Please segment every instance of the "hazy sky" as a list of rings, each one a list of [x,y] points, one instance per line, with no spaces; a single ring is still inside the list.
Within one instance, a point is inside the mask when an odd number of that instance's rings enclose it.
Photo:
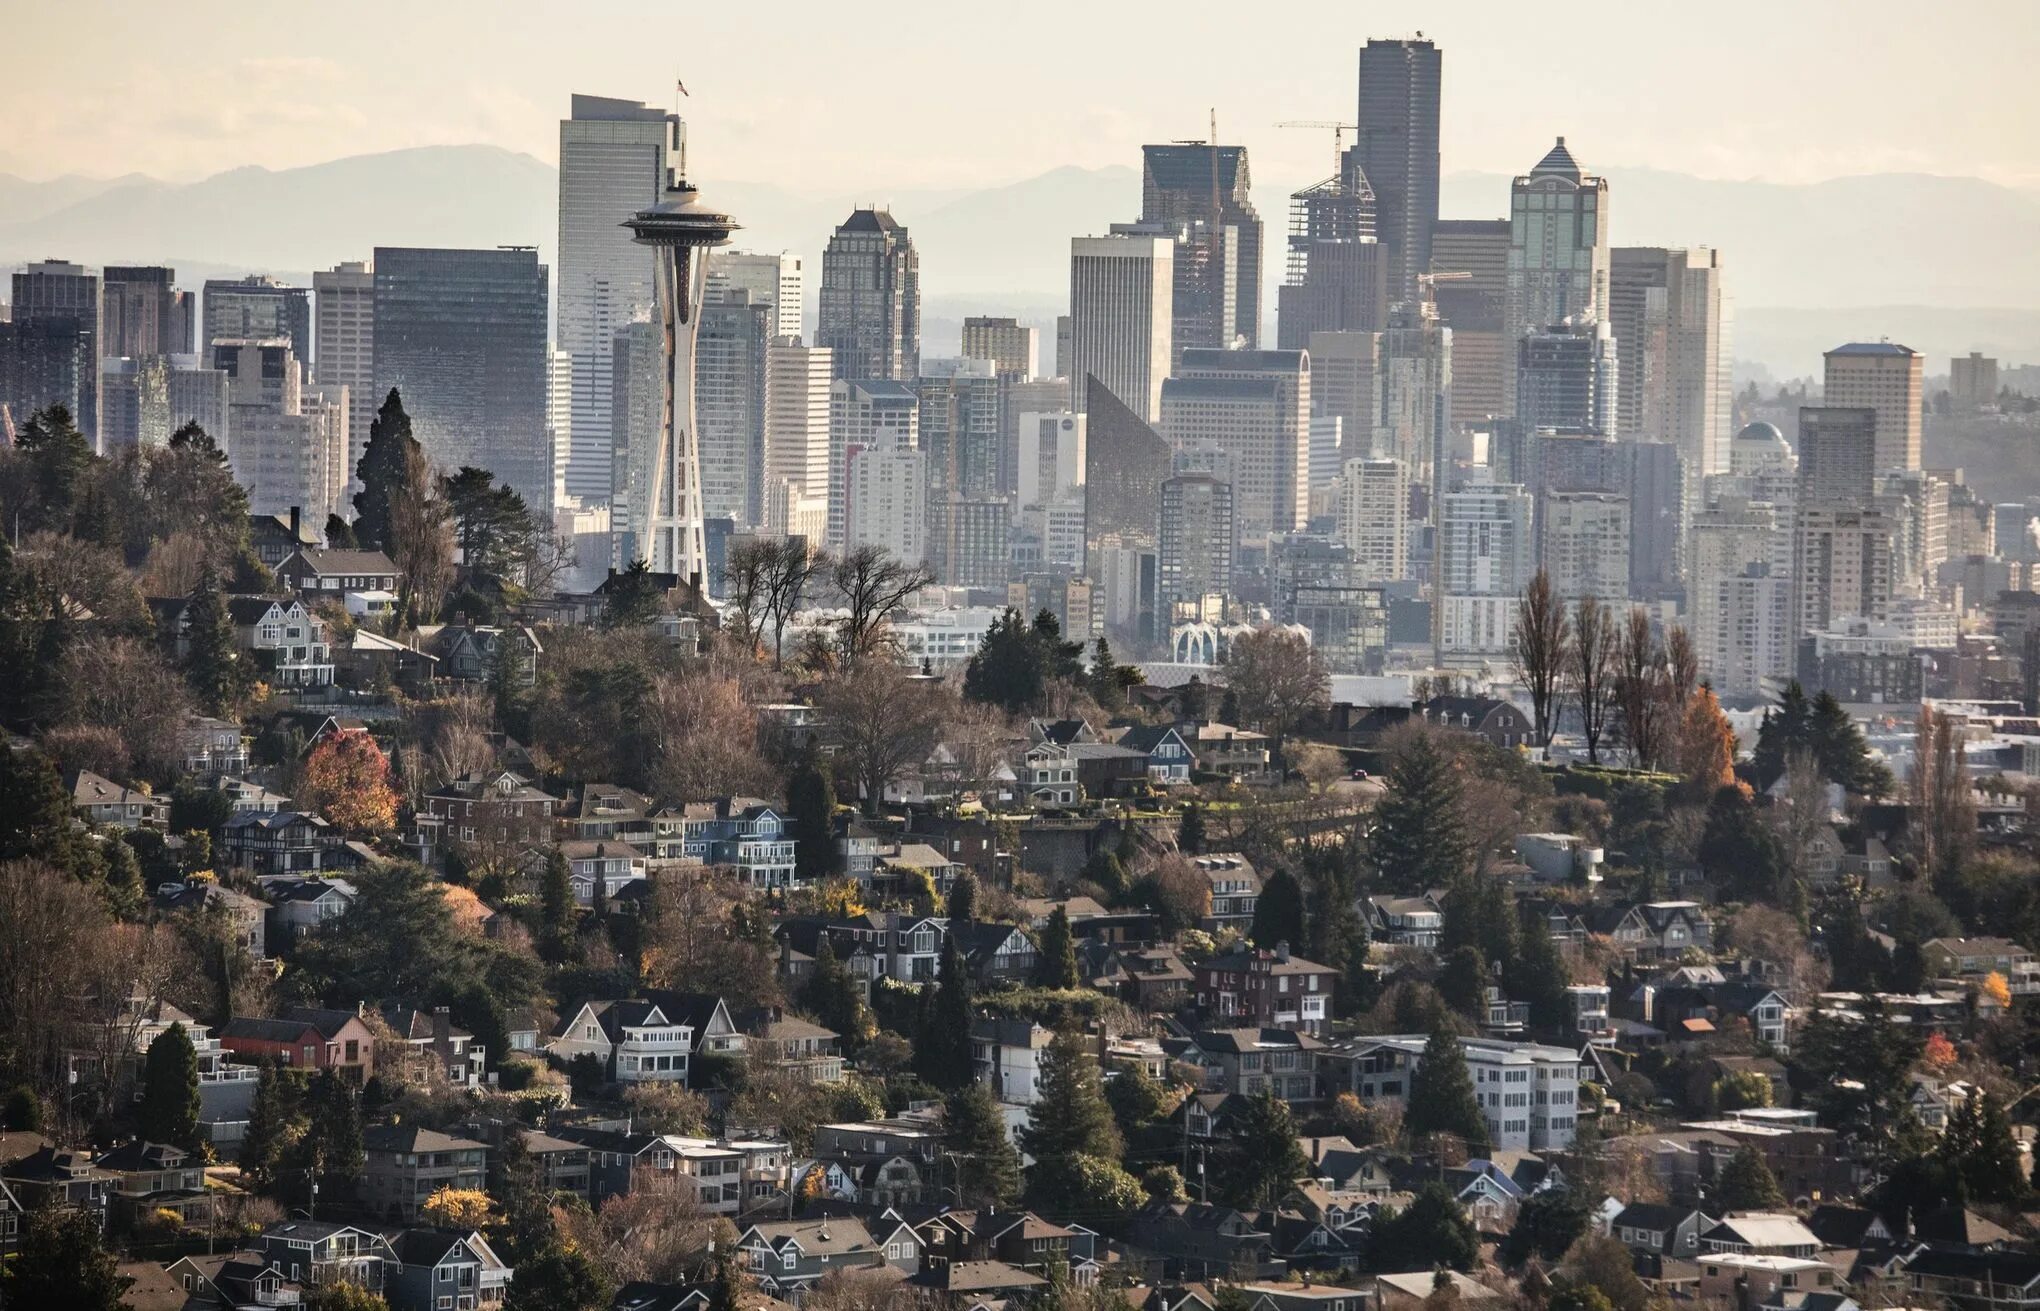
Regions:
[[[2040,5],[2024,0],[1922,6],[1917,0],[1728,0],[1676,7],[1654,0],[1428,3],[1037,1],[1031,4],[770,0],[543,3],[423,0],[285,4],[0,0],[9,75],[0,80],[0,170],[30,177],[138,172],[182,181],[243,164],[283,167],[405,146],[485,141],[550,160],[572,90],[669,102],[675,77],[687,82],[693,172],[708,186],[716,176],[819,190],[973,187],[1021,179],[1059,165],[1137,164],[1142,141],[1203,136],[1214,105],[1222,138],[1249,144],[1261,174],[1307,175],[1331,150],[1323,133],[1274,130],[1277,120],[1350,118],[1358,47],[1367,37],[1427,33],[1445,49],[1445,169],[1522,172],[1563,132],[1588,167],[1648,165],[1714,177],[1804,181],[1867,171],[1930,171],[2040,187]]]

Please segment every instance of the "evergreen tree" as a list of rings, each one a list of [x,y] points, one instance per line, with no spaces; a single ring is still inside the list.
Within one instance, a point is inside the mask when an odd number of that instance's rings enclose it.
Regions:
[[[1445,1185],[1435,1180],[1420,1185],[1407,1210],[1385,1213],[1377,1222],[1370,1247],[1371,1263],[1378,1271],[1387,1272],[1449,1269],[1471,1271],[1479,1257],[1479,1238],[1465,1209]]]
[[[1201,808],[1192,801],[1183,807],[1180,815],[1176,845],[1183,854],[1193,856],[1202,854],[1205,842],[1205,823]]]
[[[799,1003],[819,1024],[836,1032],[854,1047],[862,1040],[869,1027],[867,1010],[855,979],[836,956],[830,936],[824,932],[816,952],[812,971],[801,983],[797,998]]]
[[[835,876],[841,869],[841,856],[834,829],[835,802],[830,774],[820,764],[812,742],[804,750],[785,781],[791,833],[795,846],[795,881],[813,886]]]
[[[1477,1101],[1461,1044],[1450,1031],[1440,1026],[1432,1032],[1416,1070],[1412,1073],[1404,1118],[1404,1134],[1413,1145],[1422,1145],[1434,1134],[1452,1134],[1463,1140],[1470,1155],[1484,1155],[1490,1142],[1486,1120]]]
[[[1455,948],[1447,954],[1438,987],[1447,1005],[1474,1024],[1485,1023],[1487,1011],[1486,991],[1489,981],[1487,962],[1478,946],[1467,944]]]
[[[623,571],[611,574],[606,584],[607,598],[602,622],[605,627],[615,629],[641,627],[654,621],[664,610],[665,599],[657,579],[651,572],[645,558],[631,560]]]
[[[746,1286],[735,1244],[727,1241],[712,1244],[702,1282],[708,1289],[709,1299],[704,1311],[742,1311]]]
[[[505,1311],[601,1311],[609,1306],[614,1293],[613,1281],[602,1266],[579,1248],[569,1244],[555,1243],[514,1268],[512,1280],[503,1304]]]
[[[1520,1204],[1515,1222],[1499,1250],[1503,1258],[1509,1265],[1518,1265],[1534,1257],[1548,1262],[1559,1260],[1589,1228],[1593,1218],[1584,1195],[1569,1186],[1533,1193]]]
[[[239,1156],[242,1171],[260,1188],[269,1189],[279,1183],[303,1127],[301,1108],[303,1089],[303,1071],[289,1070],[272,1061],[262,1066]]]
[[[1043,987],[1064,989],[1076,987],[1078,980],[1073,936],[1065,909],[1059,904],[1050,914],[1041,932],[1036,973],[1037,982]]]
[[[323,535],[330,549],[359,549],[352,524],[336,512],[329,514],[323,529]]]
[[[1083,1155],[1114,1163],[1121,1158],[1123,1143],[1102,1090],[1099,1066],[1081,1034],[1069,1031],[1058,1032],[1043,1055],[1039,1090],[1030,1123],[1021,1132],[1021,1147],[1038,1161]]]
[[[321,1190],[345,1197],[362,1172],[365,1158],[361,1111],[358,1095],[344,1083],[335,1071],[327,1068],[312,1080],[305,1101],[308,1126],[300,1146],[303,1168],[316,1173]]]
[[[1243,1208],[1274,1208],[1297,1181],[1308,1176],[1312,1167],[1298,1145],[1296,1130],[1287,1104],[1264,1090],[1246,1099],[1243,1109],[1235,1116],[1232,1139],[1220,1156],[1219,1187],[1222,1198],[1232,1205]]]
[[[1777,705],[1768,710],[1760,724],[1752,759],[1758,786],[1767,789],[1784,775],[1789,759],[1794,749],[1812,749],[1812,720],[1811,709],[1801,684],[1796,678],[1787,684]]]
[[[541,958],[551,964],[562,965],[571,958],[576,936],[576,917],[577,905],[571,882],[569,864],[562,850],[556,845],[548,849],[539,885],[538,920],[535,946]]]
[[[1017,611],[1010,608],[992,622],[966,668],[962,694],[971,700],[999,706],[1010,714],[1031,712],[1042,702],[1047,675],[1041,646]]]
[[[1871,758],[1868,742],[1861,729],[1831,692],[1823,691],[1815,699],[1811,708],[1811,746],[1827,778],[1854,794],[1875,797],[1889,794],[1893,785],[1892,773],[1885,765]]]
[[[356,513],[352,534],[361,547],[389,552],[391,548],[392,496],[406,481],[411,452],[419,447],[413,436],[411,422],[397,389],[392,388],[382,403],[372,424],[356,473],[363,489],[352,498]]]
[[[948,896],[946,906],[948,917],[954,925],[967,926],[976,923],[979,883],[974,873],[966,870],[956,876]]]
[[[1955,1165],[1968,1200],[1995,1205],[2013,1205],[2025,1201],[2030,1188],[2020,1164],[2020,1155],[2005,1108],[1995,1093],[1985,1091],[1964,1100],[1975,1105],[1970,1111],[1967,1150]]]
[[[975,1081],[951,1093],[945,1104],[943,1144],[946,1151],[955,1154],[955,1180],[962,1208],[1009,1204],[1021,1196],[1021,1161],[1006,1132],[999,1104],[989,1085]]]
[[[1132,1140],[1158,1120],[1169,1106],[1171,1099],[1165,1088],[1139,1065],[1126,1065],[1103,1085],[1104,1094],[1123,1137]]]
[[[246,686],[245,670],[235,639],[234,623],[216,574],[209,561],[204,564],[185,611],[188,649],[184,667],[198,700],[209,713],[220,714],[236,701]]]
[[[1398,894],[1415,894],[1432,887],[1452,887],[1473,863],[1461,812],[1461,792],[1453,764],[1432,732],[1418,730],[1406,737],[1397,750],[1389,772],[1386,792],[1377,805],[1372,841],[1373,856],[1385,884]]]
[[[53,403],[29,415],[17,438],[16,449],[26,458],[34,483],[35,498],[28,509],[33,516],[27,525],[99,540],[100,535],[89,525],[80,524],[89,496],[94,456],[90,440],[80,431],[68,406]],[[11,535],[19,526],[9,523],[5,528]]]
[[[1785,1209],[1787,1201],[1761,1153],[1754,1146],[1744,1145],[1724,1166],[1716,1183],[1714,1199],[1723,1211],[1771,1211]]]
[[[173,1023],[150,1043],[145,1062],[141,1097],[138,1113],[140,1133],[145,1141],[196,1151],[199,1145],[200,1095],[198,1061],[194,1045],[181,1023]]]
[[[916,1044],[916,1070],[925,1081],[946,1091],[966,1086],[974,1077],[970,1040],[973,1018],[972,985],[968,970],[952,936],[944,941],[934,998],[927,1015],[927,1023]]]
[[[1288,943],[1300,949],[1303,943],[1304,902],[1302,890],[1296,879],[1286,868],[1278,867],[1265,882],[1262,892],[1257,899],[1249,937],[1255,945],[1264,949],[1272,949],[1279,943]]]
[[[44,1206],[27,1213],[18,1249],[0,1269],[0,1304],[12,1308],[64,1308],[68,1311],[122,1311],[134,1279],[119,1273],[116,1256],[104,1246],[94,1215],[86,1208]]]
[[[1107,639],[1101,635],[1094,644],[1091,666],[1086,679],[1087,688],[1094,699],[1109,713],[1115,713],[1124,708],[1128,689],[1145,681],[1137,666],[1117,664]]]
[[[1538,1029],[1555,1030],[1563,1026],[1568,1017],[1568,989],[1570,980],[1565,964],[1542,916],[1526,909],[1520,926],[1518,958],[1503,976],[1511,999],[1527,1003],[1530,1008],[1530,1023]]]

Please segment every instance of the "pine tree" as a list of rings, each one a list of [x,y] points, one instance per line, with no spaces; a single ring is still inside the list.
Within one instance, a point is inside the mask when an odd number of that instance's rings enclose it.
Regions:
[[[797,998],[799,1004],[823,1026],[836,1032],[853,1046],[862,1041],[869,1028],[868,1012],[854,978],[836,956],[831,939],[824,933],[815,955],[813,969],[801,983]]]
[[[613,1280],[603,1266],[579,1248],[567,1243],[554,1243],[515,1267],[510,1288],[502,1304],[505,1311],[598,1311],[609,1306],[615,1290]]]
[[[2029,1186],[2020,1164],[2020,1155],[2004,1105],[1994,1093],[1985,1091],[1970,1099],[1977,1103],[1973,1116],[1973,1147],[1958,1166],[1968,1199],[1979,1203],[2009,1205],[2024,1201],[2029,1193]]]
[[[606,584],[607,598],[602,622],[605,627],[612,629],[640,627],[650,623],[663,612],[665,601],[657,579],[653,576],[645,559],[639,558],[629,562],[623,571],[612,573]]]
[[[195,1152],[199,1145],[200,1099],[198,1061],[194,1045],[181,1023],[173,1023],[150,1043],[146,1057],[138,1116],[141,1135],[148,1142],[175,1146]]]
[[[41,1207],[27,1214],[18,1249],[0,1269],[0,1304],[12,1308],[64,1308],[68,1311],[123,1311],[127,1292],[135,1280],[119,1273],[116,1256],[103,1245],[98,1223],[84,1207]]]
[[[1406,738],[1397,751],[1388,776],[1386,793],[1376,807],[1376,822],[1372,837],[1373,856],[1386,885],[1399,894],[1415,894],[1432,887],[1451,887],[1471,866],[1471,852],[1461,813],[1461,792],[1452,763],[1431,731],[1417,731]]]
[[[246,687],[245,669],[236,643],[234,623],[217,577],[209,561],[204,564],[185,611],[188,648],[184,667],[197,697],[208,713],[221,714],[239,697]]]
[[[303,1074],[271,1062],[262,1067],[239,1157],[241,1168],[261,1189],[277,1185],[303,1128],[301,1105],[303,1094]]]
[[[1715,1200],[1723,1211],[1770,1211],[1786,1208],[1787,1202],[1763,1156],[1754,1146],[1744,1145],[1724,1166],[1716,1183]]]
[[[1294,876],[1285,868],[1278,867],[1268,878],[1257,900],[1249,937],[1258,948],[1272,949],[1280,942],[1300,947],[1303,941],[1304,903],[1302,890]]]
[[[1570,980],[1565,964],[1543,918],[1534,911],[1525,911],[1520,928],[1518,954],[1514,964],[1503,973],[1506,987],[1511,998],[1529,1004],[1531,1026],[1545,1030],[1557,1030],[1568,1018],[1568,989]]]
[[[1377,1222],[1370,1250],[1375,1268],[1385,1271],[1436,1270],[1440,1269],[1471,1270],[1479,1256],[1479,1238],[1465,1209],[1444,1184],[1434,1180],[1419,1186],[1409,1207],[1398,1213],[1386,1214]]]
[[[976,923],[978,897],[980,886],[974,873],[966,869],[955,877],[946,902],[947,915],[954,925],[967,926]]]
[[[1007,1134],[997,1099],[988,1084],[974,1082],[951,1093],[945,1103],[943,1145],[946,1151],[954,1154],[956,1182],[962,1208],[1009,1204],[1019,1197],[1022,1183],[1020,1159]]]
[[[1011,714],[1031,712],[1041,704],[1048,675],[1042,646],[1015,609],[1008,609],[991,623],[966,668],[962,694],[970,700],[999,706]]]
[[[393,387],[382,403],[372,425],[356,472],[363,489],[352,498],[356,513],[352,534],[364,549],[391,550],[392,496],[406,481],[411,452],[418,447],[398,390]]]
[[[308,1127],[300,1148],[303,1168],[315,1171],[321,1188],[343,1197],[362,1173],[365,1157],[361,1111],[358,1096],[329,1068],[313,1079],[305,1099]]]
[[[965,964],[953,938],[945,939],[933,1001],[928,1010],[928,1023],[916,1042],[916,1069],[927,1082],[945,1091],[962,1087],[973,1079],[970,1036],[973,1019],[972,984]]]
[[[1059,904],[1050,914],[1041,932],[1036,973],[1037,981],[1043,987],[1063,989],[1076,987],[1078,980],[1073,936],[1066,912]]]
[[[1885,765],[1871,758],[1868,742],[1861,729],[1831,692],[1823,691],[1815,699],[1811,708],[1810,738],[1812,748],[1827,778],[1854,794],[1871,797],[1887,795],[1893,787],[1892,773]]]
[[[834,830],[835,802],[830,774],[821,767],[812,743],[803,752],[785,782],[792,838],[795,842],[795,881],[812,887],[836,875],[841,870],[841,857]]]
[[[1759,727],[1757,741],[1753,751],[1753,766],[1759,786],[1767,789],[1785,774],[1788,760],[1795,749],[1811,749],[1813,740],[1811,710],[1802,685],[1795,678],[1785,687],[1776,706],[1767,711]]]
[[[1099,1066],[1081,1034],[1064,1030],[1056,1035],[1043,1055],[1039,1090],[1030,1123],[1021,1133],[1022,1148],[1038,1161],[1082,1155],[1117,1163],[1124,1148],[1110,1108],[1103,1095]]]
[[[1434,1134],[1451,1134],[1463,1139],[1470,1154],[1483,1155],[1491,1143],[1486,1120],[1477,1101],[1461,1044],[1449,1030],[1439,1027],[1432,1032],[1419,1063],[1411,1078],[1404,1119],[1404,1132],[1411,1144],[1421,1146]]]
[[[1219,1189],[1225,1201],[1242,1208],[1274,1208],[1297,1180],[1310,1174],[1310,1163],[1298,1146],[1296,1129],[1287,1104],[1265,1091],[1249,1097],[1233,1121],[1233,1137],[1220,1158]]]
[[[1193,856],[1202,854],[1205,842],[1205,824],[1201,808],[1193,802],[1183,806],[1179,820],[1177,846],[1183,854]]]
[[[536,947],[542,959],[553,965],[563,964],[571,957],[576,935],[576,903],[571,882],[569,864],[562,850],[555,846],[548,850],[539,885],[538,928]]]
[[[1475,1024],[1485,1023],[1487,1010],[1486,991],[1489,981],[1487,962],[1479,947],[1467,943],[1448,952],[1437,988],[1448,1006]]]
[[[329,514],[323,529],[323,535],[327,544],[330,549],[359,549],[352,524],[336,512]]]

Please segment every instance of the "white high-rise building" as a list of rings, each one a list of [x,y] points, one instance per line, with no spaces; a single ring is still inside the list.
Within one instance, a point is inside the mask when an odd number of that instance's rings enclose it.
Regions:
[[[317,382],[322,388],[343,387],[348,393],[346,495],[358,490],[357,466],[368,439],[369,429],[383,398],[374,394],[374,277],[371,263],[355,260],[313,274]]]
[[[1540,524],[1542,555],[1554,592],[1569,604],[1589,596],[1617,606],[1629,597],[1630,501],[1626,494],[1589,490],[1560,490],[1548,492],[1542,500]]]
[[[737,289],[748,293],[748,304],[767,306],[767,335],[771,338],[803,336],[804,269],[800,258],[786,253],[764,254],[736,251],[716,251],[709,258],[704,303],[725,303]]]
[[[546,363],[547,383],[546,422],[553,463],[554,502],[556,509],[574,505],[565,495],[564,477],[571,453],[572,390],[572,356],[549,346]]]
[[[1703,673],[1723,697],[1755,697],[1765,693],[1764,679],[1787,677],[1792,667],[1791,580],[1785,569],[1778,567],[1781,519],[1773,505],[1729,497],[1697,515],[1691,531],[1689,585],[1689,626]]]
[[[1029,506],[1043,507],[1068,498],[1073,491],[1080,491],[1085,477],[1086,443],[1086,416],[1065,411],[1048,413],[1028,412],[1019,417],[1018,493],[1015,504],[1016,511]]]
[[[847,471],[846,546],[849,550],[868,545],[880,547],[903,561],[918,563],[927,555],[926,457],[922,451],[906,446],[878,446],[856,450],[850,457]]]
[[[250,339],[219,338],[208,346],[209,362],[227,375],[231,438],[229,457],[235,479],[247,490],[250,512],[260,515],[287,514],[295,508],[306,525],[321,526],[338,505],[339,494],[346,485],[346,388],[307,388],[303,368],[286,338]]]
[[[902,447],[918,449],[920,402],[915,390],[904,383],[885,379],[835,379],[830,390],[828,490],[828,540],[833,547],[845,545],[849,501],[849,466],[862,450]]]
[[[1516,343],[1531,330],[1569,320],[1604,317],[1608,303],[1610,262],[1607,181],[1584,173],[1561,137],[1529,174],[1515,177],[1511,190],[1511,239],[1507,265],[1507,286],[1504,403],[1513,406],[1516,400]]]
[[[1117,235],[1073,238],[1071,260],[1071,333],[1069,378],[1076,407],[1084,405],[1085,377],[1093,376],[1142,419],[1155,424],[1160,416],[1162,384],[1171,370],[1175,242],[1165,236]]]
[[[1228,350],[1196,348],[1185,351],[1176,374],[1162,388],[1162,433],[1179,452],[1220,451],[1231,458],[1234,521],[1241,543],[1261,543],[1270,537],[1302,529],[1308,521],[1311,378],[1308,351]]]
[[[1794,610],[1798,635],[1827,631],[1837,619],[1848,617],[1883,618],[1895,592],[1897,526],[1891,518],[1874,510],[1802,504],[1798,511]]]
[[[668,122],[678,137],[678,118],[639,102],[575,93],[569,118],[560,121],[558,270],[555,344],[573,360],[569,455],[560,479],[568,496],[583,503],[606,503],[612,492],[611,359],[615,335],[633,321],[654,317],[654,253],[634,241],[626,220],[660,201],[666,173]]]
[[[1826,352],[1823,403],[1826,407],[1861,407],[1876,411],[1876,469],[1919,469],[1921,464],[1923,357],[1911,348],[1887,342],[1849,343]]]
[[[1720,252],[1706,248],[1678,249],[1625,247],[1611,251],[1607,321],[1612,325],[1619,362],[1620,387],[1614,433],[1627,440],[1666,441],[1680,448],[1691,486],[1728,468],[1733,406],[1728,335],[1729,317]]]
[[[775,483],[790,483],[802,494],[826,500],[830,474],[830,398],[833,365],[829,348],[802,345],[799,336],[783,335],[774,339],[767,350],[765,482],[768,488]]]
[[[1451,667],[1474,667],[1491,662],[1502,666],[1508,661],[1517,603],[1533,572],[1532,497],[1521,484],[1471,484],[1439,498],[1434,613],[1434,636],[1439,664]]]
[[[1401,462],[1394,459],[1353,458],[1346,461],[1340,487],[1339,518],[1341,538],[1350,548],[1362,582],[1397,581],[1408,576],[1407,524],[1408,476]]]

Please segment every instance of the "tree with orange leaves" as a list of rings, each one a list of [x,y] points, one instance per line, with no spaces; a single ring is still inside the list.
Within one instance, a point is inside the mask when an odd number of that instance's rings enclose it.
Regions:
[[[1957,1051],[1952,1042],[1943,1034],[1935,1033],[1929,1036],[1923,1045],[1922,1052],[1922,1061],[1934,1069],[1946,1069],[1954,1064],[1957,1058]]]
[[[1710,687],[1702,684],[1688,698],[1678,731],[1678,762],[1690,792],[1697,797],[1711,797],[1718,789],[1735,783],[1734,766],[1737,739]]]
[[[305,807],[320,812],[336,827],[347,832],[382,832],[394,827],[398,798],[389,780],[389,760],[366,732],[339,733],[318,744],[306,763],[298,793]]]

